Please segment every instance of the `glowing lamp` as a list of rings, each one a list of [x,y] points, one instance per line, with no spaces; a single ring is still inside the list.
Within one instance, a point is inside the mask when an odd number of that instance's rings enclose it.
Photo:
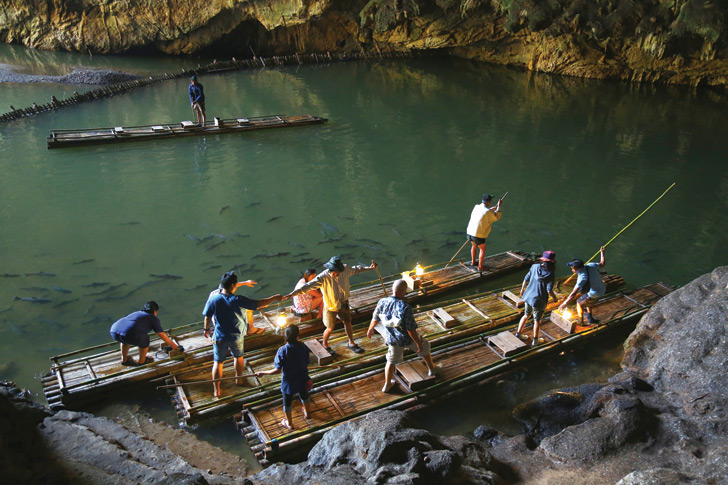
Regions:
[[[288,323],[288,319],[286,314],[285,311],[283,311],[278,313],[278,315],[276,319],[276,323],[280,328],[284,328],[286,327]]]
[[[415,273],[417,277],[421,276],[424,272],[424,269],[418,262],[415,268]]]
[[[409,277],[409,273],[405,271],[401,273],[403,279],[405,279]]]
[[[565,310],[562,312],[562,316],[567,319],[570,319],[572,315],[572,314],[569,310]]]

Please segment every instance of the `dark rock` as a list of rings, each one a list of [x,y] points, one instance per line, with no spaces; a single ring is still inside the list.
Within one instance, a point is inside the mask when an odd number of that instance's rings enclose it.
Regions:
[[[636,471],[631,473],[620,480],[616,485],[670,485],[688,483],[693,482],[675,470],[660,468],[646,470]]]

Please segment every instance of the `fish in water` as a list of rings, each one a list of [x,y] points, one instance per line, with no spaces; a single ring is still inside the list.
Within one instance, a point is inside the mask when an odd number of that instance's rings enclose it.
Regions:
[[[0,277],[9,278],[14,278],[22,276],[20,274],[16,274],[4,273],[5,274],[0,274]]]
[[[156,278],[174,280],[183,279],[183,277],[181,276],[168,274],[164,273],[166,274],[150,274],[149,276]]]
[[[207,286],[206,284],[201,284],[194,286],[195,287],[185,289],[185,291],[194,291],[203,288]]]
[[[290,262],[293,264],[299,264],[311,261],[313,261],[313,258],[303,258],[296,260]]]
[[[230,208],[230,205],[226,205],[226,206],[221,207],[219,211],[219,214],[221,214],[226,210]]]
[[[326,223],[319,221],[319,224],[325,228],[328,232],[338,232],[338,229],[335,227]]]
[[[257,206],[261,204],[261,202],[257,201],[253,202],[252,202],[245,207],[247,208],[251,208]]]
[[[189,234],[184,233],[183,236],[191,240],[199,242],[200,240],[201,239],[197,237]]]
[[[217,255],[216,258],[221,259],[234,258],[241,257],[241,255],[239,254],[220,254],[222,255]]]
[[[99,302],[112,301],[125,299],[128,297],[128,293],[127,295],[117,296],[108,295],[94,300],[94,301]]]
[[[305,246],[301,244],[289,241],[289,244],[295,247],[300,248],[305,248]]]
[[[51,299],[34,297],[22,297],[14,296],[13,299],[15,301],[22,301],[36,303],[49,303],[53,301]]]
[[[56,276],[56,274],[44,272],[42,270],[41,272],[33,273],[29,273],[25,275],[28,276],[37,276],[48,277],[52,277]]]
[[[75,298],[77,299],[70,300],[66,300],[53,305],[53,308],[58,308],[66,305],[72,303],[76,302],[80,300],[80,298]]]
[[[204,269],[205,271],[208,270],[217,269],[223,267],[220,265],[212,265]]]
[[[358,245],[352,244],[345,244],[341,245],[335,245],[334,248],[339,249],[349,249],[358,247]]]
[[[49,291],[49,289],[44,287],[22,287],[24,288],[20,288],[25,291],[36,292],[45,292]]]
[[[55,286],[51,286],[51,289],[61,293],[72,293],[72,291],[64,288]]]
[[[266,222],[272,222],[277,220],[281,218],[283,216],[274,216],[276,217],[271,217],[271,218],[265,221]]]
[[[436,249],[443,249],[458,244],[458,242],[456,241],[446,241]]]
[[[346,220],[353,221],[355,220],[355,218],[350,216],[337,216],[338,218]]]
[[[308,252],[302,252],[291,256],[294,257],[299,257],[311,254]]]
[[[205,248],[205,251],[209,251],[217,247],[226,242],[227,241],[223,240],[216,243],[210,245]]]
[[[129,221],[131,222],[120,223],[120,225],[125,226],[137,225],[142,224],[138,221]]]
[[[343,237],[338,237],[340,238],[335,238],[327,239],[320,241],[316,244],[320,245],[323,244],[336,242],[340,241],[344,239]]]
[[[250,236],[250,234],[242,234],[238,232],[234,232],[230,234],[236,237],[243,238],[249,238]]]
[[[406,247],[413,244],[417,244],[425,241],[423,240],[425,239],[413,239],[408,243],[404,246]]]
[[[94,282],[86,285],[82,285],[82,287],[87,288],[100,287],[109,285],[109,282]]]
[[[377,245],[381,245],[382,243],[378,241],[372,239],[366,238],[357,238],[356,240],[360,242],[366,242]]]
[[[111,286],[99,292],[92,293],[85,296],[94,296],[106,294],[114,291],[125,285],[126,285],[126,283],[122,283],[118,285]]]
[[[93,304],[89,306],[84,314],[84,316],[85,316],[89,315],[94,308],[95,308],[95,304]]]
[[[99,323],[111,323],[113,320],[113,318],[107,315],[100,315],[88,320],[80,323],[83,325],[87,325]]]
[[[83,260],[78,261],[71,263],[74,265],[86,264],[87,263],[93,262],[96,260],[94,259],[85,259]]]
[[[213,234],[200,238],[197,239],[199,245],[200,244],[206,242],[214,238],[216,236]]]

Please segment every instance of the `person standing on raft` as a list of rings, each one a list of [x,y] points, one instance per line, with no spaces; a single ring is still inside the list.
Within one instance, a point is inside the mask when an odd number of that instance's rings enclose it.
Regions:
[[[428,375],[435,376],[436,369],[431,356],[429,343],[419,335],[411,306],[404,299],[407,289],[407,282],[401,279],[394,282],[392,288],[392,296],[379,299],[366,335],[370,340],[377,325],[383,326],[382,333],[388,346],[388,351],[386,355],[385,378],[382,392],[388,392],[394,384],[393,378],[395,366],[403,361],[404,350],[410,350],[416,352],[424,361],[428,369]]]
[[[210,294],[203,310],[204,322],[204,333],[205,337],[213,336],[214,363],[212,367],[213,391],[214,397],[221,397],[221,383],[218,379],[223,377],[223,365],[228,353],[232,353],[235,360],[234,368],[237,376],[242,376],[245,370],[244,363],[244,338],[248,330],[247,314],[246,310],[255,310],[281,300],[280,294],[260,300],[255,300],[234,294],[239,286],[237,275],[233,271],[223,274],[220,284],[222,288],[219,292],[215,290]],[[237,385],[243,385],[242,377],[236,380]]]
[[[291,408],[294,395],[298,394],[302,404],[303,417],[308,420],[310,413],[309,406],[310,398],[308,392],[311,388],[307,385],[311,382],[307,368],[310,360],[308,347],[298,340],[299,330],[298,325],[289,325],[284,332],[286,344],[278,349],[274,361],[274,369],[256,372],[256,376],[276,374],[282,372],[281,389],[283,400],[283,409],[286,417],[280,422],[281,426],[290,430],[294,430]]]
[[[548,302],[549,296],[556,302],[558,298],[553,290],[555,279],[555,252],[546,250],[543,253],[539,263],[533,264],[524,279],[520,293],[525,305],[524,314],[519,323],[515,336],[519,338],[523,338],[523,327],[532,314],[534,321],[532,346],[539,344],[539,334],[542,318]]]
[[[477,267],[479,271],[484,271],[484,261],[487,239],[491,231],[491,224],[501,219],[502,214],[500,210],[502,199],[498,201],[497,206],[491,209],[491,205],[493,196],[489,194],[483,194],[481,204],[475,205],[471,213],[470,221],[467,227],[467,236],[471,243],[471,266],[476,266],[476,253],[478,249],[480,250]]]
[[[336,323],[337,318],[343,322],[345,331],[348,338],[348,348],[353,352],[359,354],[366,352],[354,341],[351,320],[351,312],[349,304],[350,288],[350,277],[365,271],[375,270],[377,263],[373,261],[369,267],[359,265],[351,266],[345,265],[338,256],[334,256],[328,262],[324,263],[325,270],[309,281],[282,298],[288,299],[316,288],[321,288],[323,295],[324,309],[322,317],[325,328],[322,340],[322,344],[331,355],[337,354],[327,343]]]
[[[589,324],[595,324],[600,322],[594,318],[591,311],[592,307],[606,292],[606,287],[602,279],[599,269],[605,267],[605,248],[603,245],[600,249],[601,258],[599,263],[589,263],[585,264],[581,259],[575,259],[568,263],[573,273],[577,275],[577,281],[574,288],[571,293],[561,305],[559,305],[558,310],[563,311],[569,303],[575,299],[577,294],[582,295],[578,297],[576,305],[580,324],[582,324],[585,316]]]
[[[202,84],[198,82],[196,76],[192,76],[188,89],[191,106],[195,117],[195,122],[204,128],[206,122],[204,89]]]
[[[143,365],[154,362],[152,358],[147,356],[150,344],[149,332],[153,330],[161,339],[175,350],[179,349],[178,345],[169,338],[163,330],[158,316],[159,305],[154,301],[147,301],[140,311],[134,312],[115,322],[110,329],[110,334],[113,339],[121,344],[121,364],[127,366],[134,366]],[[131,346],[139,346],[139,358],[136,362],[127,355]]]

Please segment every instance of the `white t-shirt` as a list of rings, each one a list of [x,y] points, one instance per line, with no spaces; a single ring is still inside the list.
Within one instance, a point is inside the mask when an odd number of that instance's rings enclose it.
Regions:
[[[486,207],[484,203],[474,205],[471,215],[470,221],[467,227],[467,233],[468,235],[480,238],[487,238],[491,231],[491,227],[492,223],[500,219],[502,214],[500,211],[496,212],[492,209]]]

